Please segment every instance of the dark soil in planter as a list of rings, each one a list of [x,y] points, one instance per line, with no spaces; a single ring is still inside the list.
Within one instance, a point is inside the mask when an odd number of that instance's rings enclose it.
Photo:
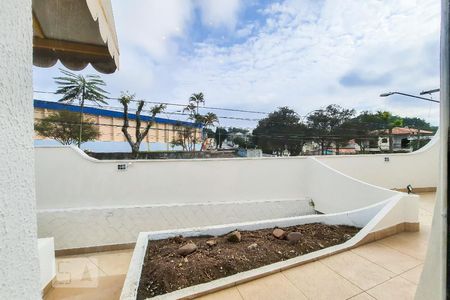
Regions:
[[[138,300],[152,297],[210,281],[292,258],[331,246],[343,243],[355,235],[360,229],[355,227],[347,226],[335,226],[315,223],[282,228],[286,233],[295,232],[301,233],[301,239],[297,241],[289,241],[285,238],[279,240],[272,235],[273,228],[251,231],[241,231],[241,241],[233,243],[227,240],[227,235],[216,237],[179,237],[149,242],[139,285],[138,292]],[[197,247],[196,251],[184,257],[176,253],[177,249],[191,242],[195,243]],[[206,242],[213,240],[217,243],[210,247]]]

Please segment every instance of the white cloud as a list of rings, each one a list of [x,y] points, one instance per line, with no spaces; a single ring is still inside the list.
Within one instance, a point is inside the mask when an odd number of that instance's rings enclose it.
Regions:
[[[224,26],[230,29],[234,29],[236,25],[239,11],[242,6],[242,0],[196,0],[201,10],[202,14],[202,20],[204,24],[213,27],[217,27]]]
[[[415,93],[439,86],[438,64],[439,24],[439,1],[431,0],[338,0],[289,0],[277,2],[260,10],[261,17],[256,20],[239,19],[246,7],[238,0],[127,0],[113,0],[121,53],[121,71],[106,78],[113,93],[126,89],[137,92],[140,97],[175,102],[185,101],[192,92],[204,91],[208,105],[256,109],[269,111],[281,106],[289,105],[302,114],[332,103],[361,110],[369,109],[373,110],[386,109],[398,114],[423,117],[437,123],[437,105],[401,98],[380,99],[378,95],[382,92],[393,90]],[[207,30],[208,27],[224,27],[240,38],[239,43],[217,44],[215,39],[193,40],[190,35],[194,30]],[[199,7],[205,28],[192,28],[195,7]],[[37,85],[47,85],[49,80],[35,75]],[[188,50],[180,51],[181,46],[190,45]],[[221,120],[225,125],[233,123],[228,120]]]
[[[125,1],[121,0],[114,0],[114,14],[115,12],[120,45],[133,46],[141,48],[156,59],[164,59],[176,53],[177,45],[173,40],[175,38],[184,38],[187,28],[191,20],[193,7],[192,1],[186,0],[166,0],[162,1],[158,0],[129,0]]]
[[[331,103],[362,109],[387,109],[400,114],[411,112],[430,119],[436,124],[437,115],[429,116],[428,104],[407,100],[404,107],[398,107],[387,100],[383,101],[377,96],[385,90],[401,90],[414,93],[427,88],[432,88],[438,85],[437,53],[432,51],[439,39],[439,5],[434,1],[364,1],[326,1],[322,2],[312,1],[287,1],[264,10],[268,21],[257,34],[244,43],[228,47],[221,47],[214,44],[198,44],[194,55],[185,59],[183,69],[176,73],[177,93],[180,97],[192,90],[202,90],[215,105],[272,109],[284,105],[289,105],[303,113]],[[350,85],[341,84],[342,78],[352,72],[368,80]]]

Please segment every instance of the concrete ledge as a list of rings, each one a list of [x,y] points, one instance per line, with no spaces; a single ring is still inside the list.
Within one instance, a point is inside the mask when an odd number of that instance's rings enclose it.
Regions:
[[[402,232],[415,232],[419,231],[420,226],[420,222],[412,223],[408,222],[404,222],[378,231],[372,232],[367,235],[352,248],[354,248],[358,247],[362,245],[386,238]]]
[[[421,193],[432,192],[436,192],[437,188],[435,187],[424,187],[414,188],[413,186],[413,192],[414,194]],[[406,188],[397,188],[393,189],[393,190],[401,192],[408,192]]]
[[[53,283],[56,277],[56,275],[51,281],[47,283],[47,285],[43,288],[41,292],[42,297],[43,299],[45,295],[52,289]]]
[[[55,256],[58,257],[63,256],[76,255],[92,253],[110,251],[121,250],[132,249],[135,247],[135,243],[126,243],[124,244],[120,244],[108,245],[89,247],[77,248],[65,249],[55,250]]]
[[[369,233],[357,246],[368,243],[394,235],[401,232],[415,232],[419,231],[420,223],[409,223],[405,222],[376,232]],[[93,253],[119,250],[134,249],[136,243],[127,243],[125,244],[119,244],[90,247],[77,248],[56,250],[55,253],[56,257]]]

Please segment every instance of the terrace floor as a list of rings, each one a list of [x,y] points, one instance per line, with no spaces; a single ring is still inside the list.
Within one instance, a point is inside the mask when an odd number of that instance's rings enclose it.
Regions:
[[[329,257],[246,283],[198,298],[203,300],[218,299],[237,300],[259,299],[397,299],[413,299],[423,266],[428,242],[435,199],[435,193],[421,193],[420,198],[420,231],[402,233]],[[119,299],[121,290],[132,254],[132,250],[124,250],[63,257],[57,257],[57,267],[72,274],[80,274],[70,280],[70,284],[55,286],[48,291],[43,299]]]

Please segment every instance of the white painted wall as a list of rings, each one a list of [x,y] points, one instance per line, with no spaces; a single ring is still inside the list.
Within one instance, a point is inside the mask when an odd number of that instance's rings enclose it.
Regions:
[[[55,259],[54,242],[54,238],[39,238],[38,241],[38,248],[40,268],[40,286],[42,290],[52,281],[55,276],[56,272],[55,267]]]
[[[403,194],[365,183],[342,174],[313,157],[245,159],[165,160],[150,160],[129,162],[119,161],[100,161],[90,158],[76,148],[70,147],[36,148],[36,167],[39,237],[55,237],[56,249],[65,249],[135,242],[138,232],[204,226],[298,216],[310,213],[308,200],[313,199],[317,210],[326,213],[337,213],[361,208],[375,204],[395,196]],[[129,165],[126,171],[116,170],[119,163]]]
[[[308,196],[312,198],[318,211],[325,213],[335,213],[357,209],[374,204],[398,194],[397,192],[366,183],[348,176],[330,167],[316,158],[310,158],[310,164],[308,182]]]
[[[359,155],[319,156],[315,157],[320,161],[343,173],[358,179],[372,184],[390,189],[395,188],[405,188],[409,184],[416,188],[433,187],[437,187],[439,171],[439,131],[434,138],[423,148],[413,153],[397,154]],[[384,161],[387,156],[389,158],[389,162]]]
[[[303,199],[308,173],[306,168],[308,164],[307,158],[287,159],[228,159],[144,160],[131,162],[126,171],[118,171],[117,166],[125,161],[101,161],[93,159],[74,147],[46,147],[36,149],[36,173],[38,208],[43,209],[148,205],[182,203],[227,202],[237,201]]]
[[[57,249],[92,247],[93,246],[135,243],[139,232],[146,231],[162,230],[235,223],[267,219],[291,217],[315,213],[313,209],[309,204],[309,200],[286,200],[284,201],[264,201],[230,202],[186,204],[152,205],[135,207],[94,208],[74,209],[40,210],[38,214],[38,233],[40,237],[54,236]]]
[[[32,74],[32,39],[31,0],[20,1],[0,1],[0,150],[0,288],[0,299],[40,299],[40,294],[38,251],[36,233],[35,197],[34,184],[33,127]]]

